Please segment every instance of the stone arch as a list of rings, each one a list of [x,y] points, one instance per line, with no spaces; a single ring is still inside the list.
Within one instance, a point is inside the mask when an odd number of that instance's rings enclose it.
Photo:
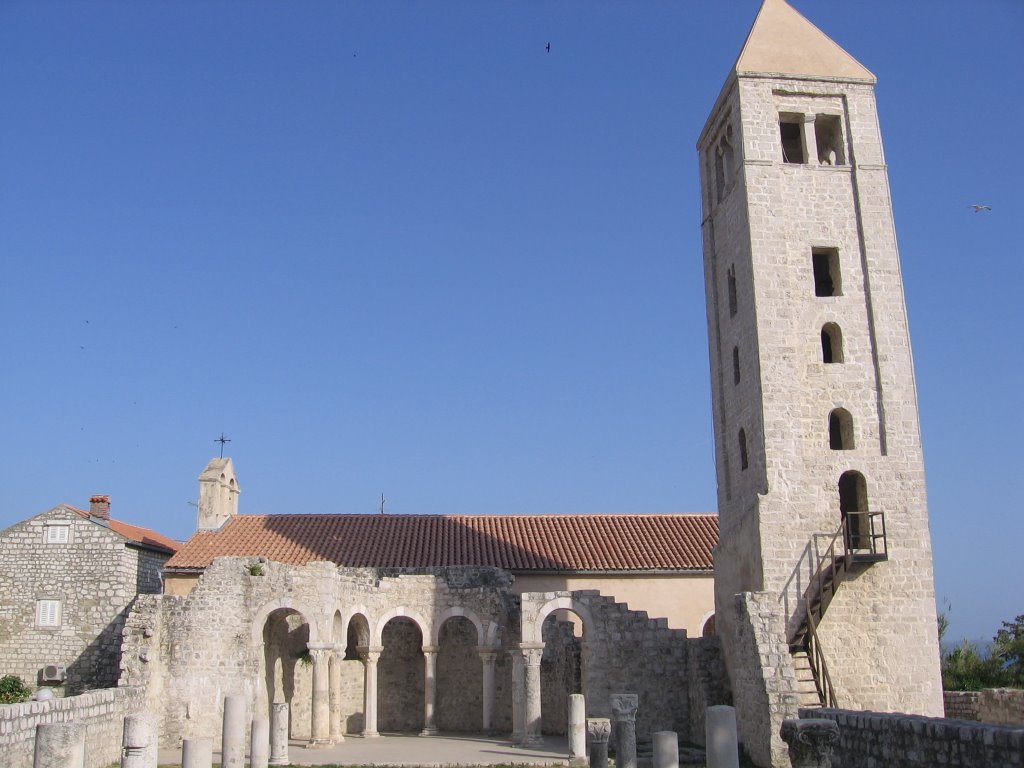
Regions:
[[[455,732],[475,732],[481,730],[483,722],[483,667],[479,649],[484,641],[481,622],[473,612],[459,609],[449,609],[436,619],[434,641],[434,686],[433,725],[438,731]]]
[[[523,642],[539,643],[543,641],[542,635],[544,620],[552,613],[558,610],[568,610],[576,614],[583,621],[584,635],[593,627],[593,620],[588,610],[580,601],[570,596],[552,598],[539,608],[533,621],[528,626],[530,630],[527,634],[527,624],[523,628]]]
[[[255,711],[270,715],[270,704],[280,702],[290,705],[289,733],[292,738],[304,738],[311,733],[312,668],[308,650],[315,624],[298,607],[291,605],[279,605],[261,613],[262,619],[259,623],[260,644],[257,648],[261,682],[257,687]]]
[[[486,637],[482,623],[476,613],[469,609],[459,606],[447,608],[435,620],[430,637],[430,644],[435,646],[439,645],[441,629],[444,623],[451,618],[459,617],[463,617],[469,620],[476,628],[478,644],[483,645]]]
[[[425,648],[430,649],[429,626],[414,612],[400,607],[383,614],[374,630],[375,642],[381,651],[377,665],[378,692],[377,707],[377,726],[380,731],[415,733],[427,728],[426,686],[427,682],[426,668],[427,658]]]
[[[828,431],[829,449],[834,450],[851,450],[855,448],[855,441],[854,424],[852,414],[844,408],[838,407],[830,412],[828,418]]]
[[[429,623],[424,620],[419,614],[402,606],[399,606],[386,612],[377,619],[372,632],[373,644],[378,646],[382,645],[382,640],[383,630],[386,624],[392,619],[401,617],[409,619],[415,623],[418,627],[424,640],[434,636]]]
[[[251,642],[253,646],[260,646],[263,641],[263,631],[267,618],[275,611],[281,609],[288,609],[302,615],[309,626],[309,643],[315,643],[320,642],[320,636],[319,627],[316,619],[317,613],[308,604],[286,597],[267,602],[254,612],[251,630]]]
[[[716,635],[716,620],[715,622],[716,613],[712,610],[704,615],[700,621],[701,631],[701,637],[708,638]]]
[[[844,362],[844,358],[842,334],[840,326],[834,322],[828,322],[823,325],[820,333],[822,362],[828,364],[836,364]]]

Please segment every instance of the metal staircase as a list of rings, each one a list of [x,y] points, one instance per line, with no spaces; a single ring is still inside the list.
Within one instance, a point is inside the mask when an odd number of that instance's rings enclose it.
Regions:
[[[843,515],[841,526],[831,537],[823,552],[818,549],[818,535],[811,539],[817,566],[804,595],[801,620],[788,638],[790,652],[794,659],[801,705],[838,707],[836,695],[817,634],[817,627],[845,578],[852,570],[888,559],[884,514],[880,512],[848,512]]]

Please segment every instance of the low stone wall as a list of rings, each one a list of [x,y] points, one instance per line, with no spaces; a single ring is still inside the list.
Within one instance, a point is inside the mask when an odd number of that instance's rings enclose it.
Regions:
[[[141,688],[125,687],[98,690],[79,695],[40,702],[30,702],[0,706],[0,752],[3,768],[33,768],[36,726],[44,724],[75,721],[86,724],[86,757],[85,768],[103,768],[120,761],[124,716],[141,712],[144,707],[144,692]]]
[[[840,730],[839,740],[834,753],[834,763],[845,768],[874,768],[892,765],[904,768],[931,768],[939,766],[974,768],[978,766],[1024,766],[1024,728],[1015,728],[964,721],[911,715],[843,710],[801,708],[800,718],[827,718],[836,722]]]
[[[1024,725],[1024,690],[1016,689],[986,689],[981,691],[971,692],[962,692],[944,691],[944,703],[946,717],[1001,725],[1020,726]]]

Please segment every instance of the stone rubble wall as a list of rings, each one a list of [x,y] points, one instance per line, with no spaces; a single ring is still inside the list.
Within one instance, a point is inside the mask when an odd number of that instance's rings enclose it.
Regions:
[[[944,691],[945,714],[947,718],[1013,726],[1024,726],[1024,690],[1016,689],[985,689],[981,691],[960,692],[956,691]]]
[[[1007,768],[1024,765],[1024,729],[923,716],[830,709],[800,709],[800,718],[827,718],[836,722],[840,730],[839,741],[833,754],[833,764],[845,768],[878,768],[882,766],[899,766],[903,768],[933,768],[939,766],[974,768],[981,766]]]
[[[689,742],[704,746],[706,739],[705,728],[707,707],[719,705],[732,705],[732,695],[727,674],[721,641],[719,637],[688,639],[688,650],[685,677],[689,684],[687,688],[689,709]]]
[[[62,722],[80,722],[86,725],[86,757],[85,768],[103,768],[119,762],[121,751],[124,717],[144,711],[145,693],[141,688],[109,688],[74,696],[42,701],[0,706],[0,763],[6,768],[33,768],[35,736],[38,725]]]
[[[91,689],[107,688],[117,685],[122,630],[129,605],[139,592],[160,592],[159,570],[168,556],[126,545],[125,539],[104,526],[64,507],[58,507],[0,532],[0,659],[4,660],[0,675],[15,674],[31,687],[41,684],[40,671],[48,663],[66,666],[65,685],[47,684],[59,695],[72,695]],[[36,626],[36,600],[53,598],[61,602],[60,627],[44,628]],[[48,522],[69,525],[69,542],[60,544],[44,542],[44,534]]]

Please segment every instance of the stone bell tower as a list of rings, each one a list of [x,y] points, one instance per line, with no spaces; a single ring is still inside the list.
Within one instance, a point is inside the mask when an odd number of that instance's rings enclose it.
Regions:
[[[228,520],[238,513],[238,497],[241,491],[235,472],[232,460],[228,458],[216,458],[211,460],[199,477],[198,530],[217,530]]]
[[[915,381],[888,181],[874,96],[875,76],[783,0],[765,0],[733,71],[729,75],[699,139],[704,255],[721,535],[715,558],[716,624],[724,644],[745,742],[758,763],[779,752],[778,721],[794,714],[801,694],[790,673],[774,666],[780,650],[788,670],[819,656],[828,665],[828,678],[804,693],[844,708],[943,714],[932,563]]]

